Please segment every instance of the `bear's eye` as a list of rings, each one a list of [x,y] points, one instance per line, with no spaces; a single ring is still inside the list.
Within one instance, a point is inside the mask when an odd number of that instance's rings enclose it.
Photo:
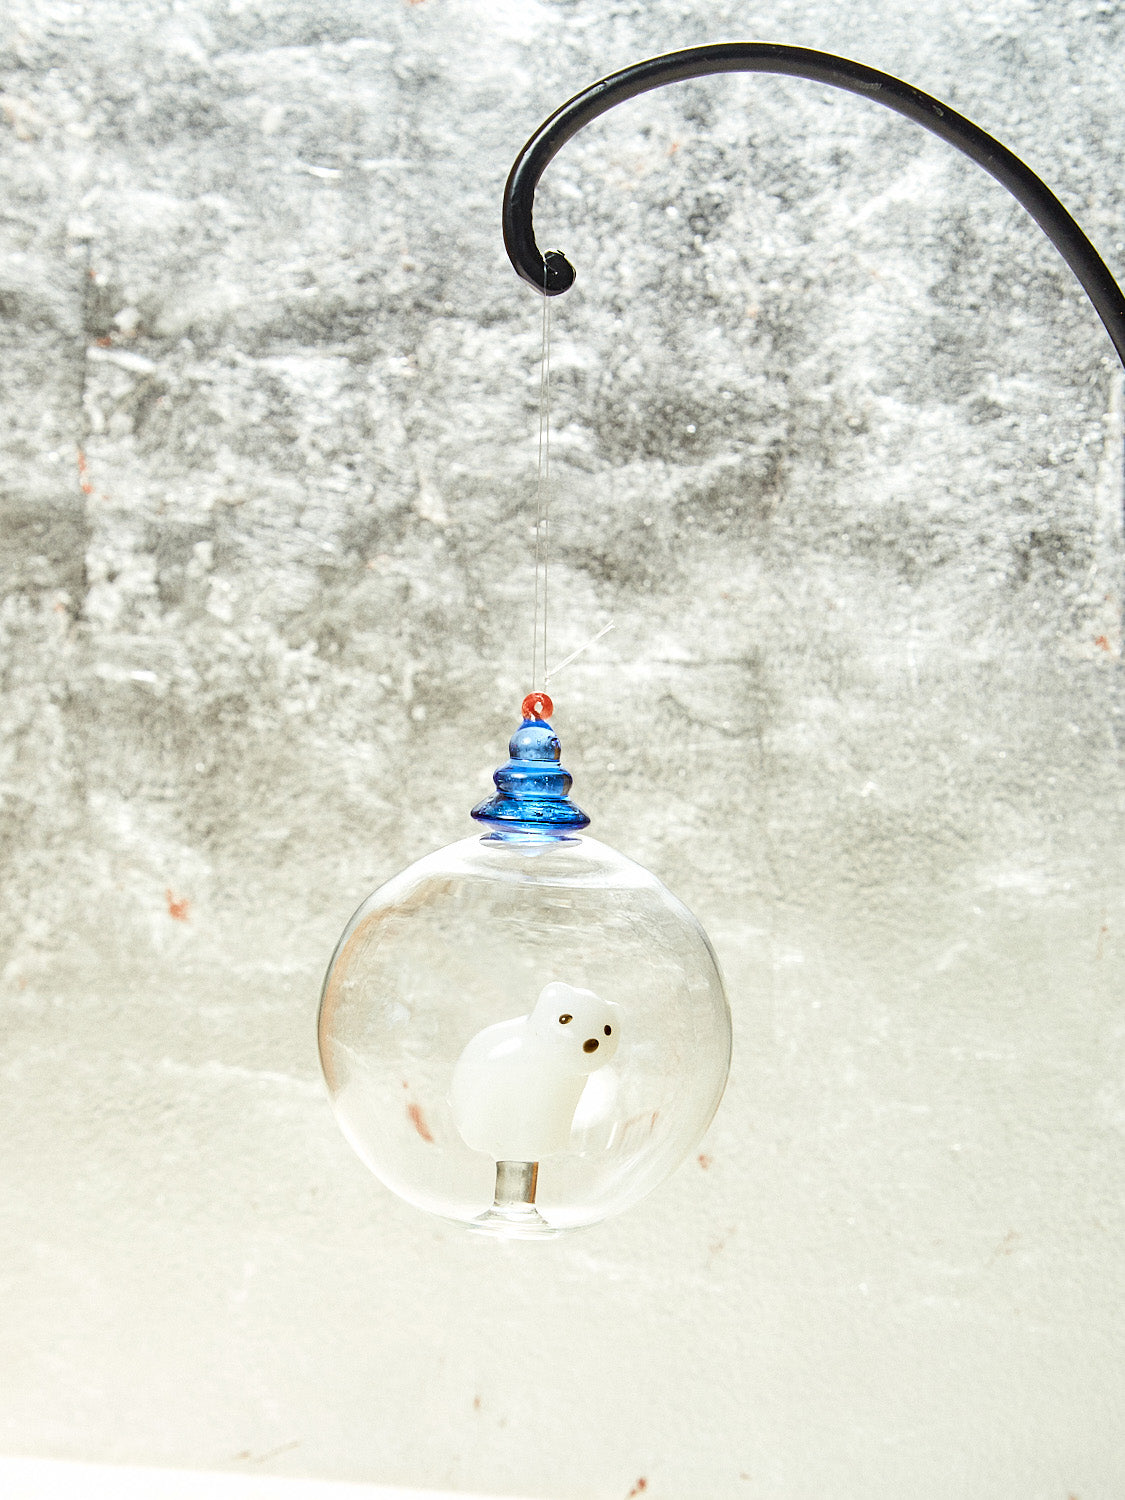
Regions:
[[[608,1036],[612,1035],[612,1030],[611,1026],[607,1025],[604,1028],[604,1035]]]
[[[559,1023],[565,1025],[570,1023],[573,1018],[571,1014],[563,1014],[559,1016]]]

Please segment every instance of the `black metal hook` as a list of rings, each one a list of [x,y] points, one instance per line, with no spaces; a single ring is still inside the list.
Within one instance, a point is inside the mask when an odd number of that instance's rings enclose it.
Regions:
[[[963,116],[909,84],[864,65],[831,54],[784,44],[748,42],[711,45],[674,52],[638,63],[594,83],[556,110],[535,132],[514,161],[503,196],[503,230],[507,252],[517,273],[544,295],[556,296],[570,289],[577,273],[560,251],[539,252],[533,229],[534,193],[543,172],[562,146],[586,124],[625,100],[670,83],[724,72],[760,72],[806,78],[875,100],[919,124],[968,155],[1011,192],[1050,238],[1085,290],[1125,366],[1125,296],[1089,239],[1049,187],[1007,148]]]

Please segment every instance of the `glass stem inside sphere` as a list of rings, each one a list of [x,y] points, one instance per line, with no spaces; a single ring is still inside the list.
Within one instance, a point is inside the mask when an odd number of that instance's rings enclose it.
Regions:
[[[496,1166],[496,1178],[494,1208],[500,1209],[515,1206],[534,1206],[539,1167],[537,1162],[513,1161],[497,1161]]]
[[[540,1163],[531,1161],[497,1161],[494,1200],[492,1207],[472,1223],[471,1227],[477,1230],[509,1237],[541,1238],[558,1232],[539,1215],[535,1204]]]

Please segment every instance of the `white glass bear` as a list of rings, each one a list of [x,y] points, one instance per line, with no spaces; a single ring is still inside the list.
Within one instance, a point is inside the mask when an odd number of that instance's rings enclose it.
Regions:
[[[544,986],[530,1014],[487,1027],[472,1038],[455,1064],[449,1101],[455,1125],[467,1145],[499,1162],[535,1162],[568,1149],[576,1110],[591,1075],[611,1061],[618,1048],[621,1028],[620,1007],[590,991],[557,980]]]

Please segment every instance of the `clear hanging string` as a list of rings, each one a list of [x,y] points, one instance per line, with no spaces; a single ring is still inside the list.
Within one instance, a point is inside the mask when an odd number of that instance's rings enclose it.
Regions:
[[[551,301],[544,288],[542,320],[542,345],[539,411],[538,471],[536,494],[536,542],[531,674],[531,690],[536,691],[545,681],[547,672],[550,499],[550,369]]]
[[[603,638],[608,632],[614,628],[614,622],[612,619],[601,628],[596,634],[573,651],[565,658],[544,673],[544,680],[545,684],[575,660],[584,652]]]

